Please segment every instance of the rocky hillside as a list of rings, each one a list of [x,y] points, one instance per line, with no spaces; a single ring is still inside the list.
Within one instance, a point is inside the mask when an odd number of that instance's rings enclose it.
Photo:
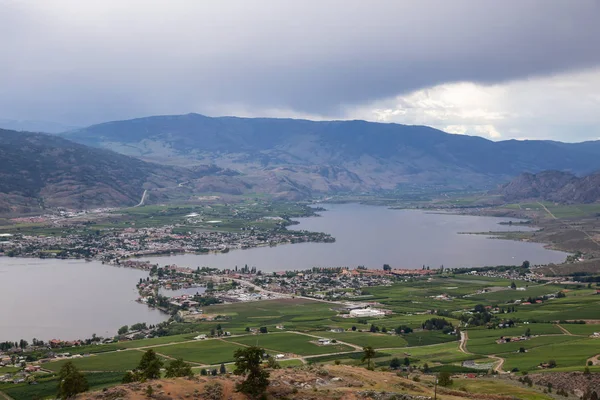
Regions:
[[[186,169],[149,163],[107,150],[89,147],[50,135],[0,130],[0,213],[12,213],[35,212],[47,207],[63,207],[75,209],[86,209],[96,207],[136,205],[141,199],[144,190],[163,189],[175,186],[181,181],[200,179],[217,174],[221,170],[217,168],[201,167]]]
[[[271,383],[264,398],[268,399],[357,400],[361,399],[380,400],[434,400],[433,376],[421,376],[418,382],[399,376],[394,372],[371,371],[358,367],[342,366],[306,367],[272,370],[270,379]],[[141,400],[151,398],[161,400],[190,399],[222,400],[227,399],[244,400],[250,398],[235,391],[235,385],[241,378],[234,376],[221,376],[213,377],[197,376],[191,379],[181,379],[152,381],[142,384],[138,383],[123,385],[98,392],[87,393],[77,396],[77,399],[100,400],[129,399]],[[446,400],[472,399],[477,400],[512,400],[519,398],[552,399],[533,389],[522,388],[497,380],[486,379],[480,390],[474,389],[472,383],[469,390],[461,390],[458,381],[456,387],[437,387],[437,399]],[[152,397],[147,396],[148,386],[152,387]]]
[[[596,173],[581,177],[578,177],[572,173],[557,171],[545,171],[537,174],[524,173],[519,176],[499,189],[499,193],[503,196],[506,201],[516,201],[529,199],[550,201],[560,203],[591,203],[600,201],[600,173]]]
[[[567,170],[576,173],[589,173],[600,168],[600,146],[595,142],[584,144],[570,144],[547,141],[506,141],[494,142],[478,137],[448,134],[429,127],[374,123],[362,121],[316,121],[284,119],[223,117],[213,118],[196,114],[174,116],[160,116],[105,123],[62,134],[67,138],[85,144],[108,149],[160,163],[186,165],[199,163],[212,164],[238,171],[252,182],[287,184],[294,193],[302,192],[323,193],[393,189],[407,185],[425,186],[432,185],[448,188],[492,187],[525,171],[533,173],[549,169]]]

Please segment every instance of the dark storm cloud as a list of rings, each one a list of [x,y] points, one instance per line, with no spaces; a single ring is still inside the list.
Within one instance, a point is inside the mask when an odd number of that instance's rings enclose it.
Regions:
[[[437,84],[462,80],[491,83],[599,66],[600,2],[593,0],[421,1],[327,1],[321,0],[285,1],[121,1],[84,2],[72,0],[25,1],[0,1],[0,80],[0,113],[2,117],[55,120],[77,124],[152,114],[212,110],[225,115],[232,103],[255,109],[290,109],[298,112],[336,116],[341,105],[360,104]]]

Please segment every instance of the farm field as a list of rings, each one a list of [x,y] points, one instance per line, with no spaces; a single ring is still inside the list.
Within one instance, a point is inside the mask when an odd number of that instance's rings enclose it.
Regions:
[[[534,324],[521,324],[515,327],[500,329],[486,329],[484,328],[468,329],[469,339],[474,339],[492,337],[496,339],[502,336],[521,336],[529,329],[532,335],[564,334],[562,330],[554,324],[542,323],[536,323]]]
[[[318,338],[313,337],[300,334],[288,333],[271,333],[267,334],[255,335],[225,339],[231,343],[238,343],[249,346],[253,345],[257,345],[268,350],[273,350],[278,352],[302,355],[315,355],[342,352],[348,352],[354,349],[343,344],[319,345],[315,344]]]
[[[200,341],[158,347],[154,349],[158,354],[174,358],[181,358],[188,362],[199,363],[207,365],[229,362],[233,361],[233,353],[242,346],[221,340],[213,339]]]
[[[462,353],[459,349],[459,344],[455,342],[453,343],[447,343],[428,346],[409,348],[404,351],[400,351],[396,352],[392,350],[387,350],[391,353],[391,357],[400,357],[398,358],[408,357],[411,361],[411,363],[422,364],[425,362],[430,363],[455,363],[478,358],[479,356]]]
[[[553,335],[551,336],[546,336],[534,337],[528,340],[498,344],[496,343],[494,338],[485,338],[469,340],[467,346],[468,350],[473,353],[487,355],[494,354],[513,353],[518,351],[522,347],[528,350],[538,347],[578,340],[580,338],[575,336],[561,335]]]
[[[15,400],[28,400],[46,398],[54,398],[57,392],[58,380],[54,375],[39,379],[37,385],[30,385],[25,383],[21,384],[8,384],[0,385],[0,390],[8,395]],[[104,372],[102,373],[89,373],[85,374],[91,390],[98,390],[115,385],[121,382],[123,374],[119,372]]]
[[[544,346],[532,348],[526,353],[510,353],[501,355],[505,359],[504,370],[510,370],[517,368],[521,371],[542,371],[538,367],[540,363],[555,360],[557,365],[557,369],[568,367],[577,367],[580,371],[585,367],[587,359],[593,355],[600,353],[600,342],[596,339],[584,339],[578,338],[578,339],[560,343],[550,343]]]
[[[362,347],[371,346],[375,348],[391,348],[404,347],[409,343],[401,336],[379,333],[359,333],[350,331],[350,332],[335,333],[331,332],[316,332],[314,333],[324,337],[338,340],[353,344]]]
[[[42,365],[43,368],[51,371],[58,372],[63,365],[68,361],[72,361],[77,368],[82,371],[108,371],[106,372],[115,371],[125,371],[133,369],[137,366],[143,354],[143,351],[133,350],[125,350],[122,351],[93,355],[87,357],[75,358],[68,360],[62,360],[46,363]]]

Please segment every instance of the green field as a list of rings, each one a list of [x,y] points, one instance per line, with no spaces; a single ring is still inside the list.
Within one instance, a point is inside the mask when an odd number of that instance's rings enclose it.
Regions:
[[[390,348],[403,347],[407,346],[407,341],[401,336],[385,334],[350,332],[337,333],[329,332],[319,332],[318,334],[324,337],[338,340],[353,344],[362,347],[371,346],[375,348]]]
[[[563,343],[580,339],[580,337],[564,335],[554,335],[550,336],[546,336],[534,337],[528,340],[523,341],[500,344],[495,343],[495,338],[470,339],[467,346],[468,350],[473,353],[487,355],[494,354],[513,353],[518,351],[522,347],[526,349],[532,349],[536,347],[542,347],[553,344]]]
[[[58,379],[54,376],[47,376],[49,377],[39,379],[37,385],[21,384],[8,384],[0,385],[0,390],[4,392],[15,400],[27,400],[47,398],[55,398],[58,386]],[[85,374],[91,390],[99,390],[106,387],[113,386],[121,382],[124,374],[117,372],[105,372],[101,373],[89,373]]]
[[[600,332],[600,324],[562,324],[561,326],[565,329],[572,334],[577,335],[582,335],[587,336],[591,335],[596,332]],[[599,344],[600,346],[600,341]]]
[[[317,338],[299,334],[289,333],[272,333],[270,334],[256,335],[232,338],[226,340],[230,342],[237,343],[249,346],[254,345],[278,352],[302,355],[315,355],[342,352],[348,352],[353,350],[351,347],[339,344],[323,345],[318,345],[314,343],[319,339]]]
[[[89,357],[76,358],[68,360],[62,360],[46,363],[42,365],[43,368],[49,370],[57,372],[68,361],[72,361],[75,366],[82,371],[124,371],[122,372],[134,369],[138,364],[143,354],[143,351],[131,350],[126,351],[121,351],[88,356]]]
[[[458,343],[445,343],[435,345],[410,348],[397,352],[392,352],[392,357],[397,357],[401,358],[408,357],[411,361],[412,364],[417,363],[421,364],[425,362],[430,363],[455,363],[467,360],[471,360],[478,357],[460,352]]]
[[[539,323],[533,323],[531,324],[522,324],[515,327],[502,329],[487,329],[483,328],[469,329],[468,331],[469,339],[474,339],[490,337],[496,339],[497,339],[501,336],[522,336],[529,328],[531,335],[564,334],[555,324]]]
[[[199,363],[209,365],[234,361],[233,354],[241,346],[220,340],[210,339],[206,340],[158,347],[154,349],[157,353],[174,358],[181,358],[188,362]]]
[[[556,361],[557,365],[557,370],[567,367],[576,367],[580,371],[585,368],[587,359],[596,354],[600,353],[600,342],[596,339],[584,339],[579,338],[565,342],[547,345],[530,349],[527,353],[515,353],[503,354],[502,357],[506,360],[503,369],[510,370],[517,368],[522,371],[541,371],[538,367],[539,363],[547,362],[552,359]]]

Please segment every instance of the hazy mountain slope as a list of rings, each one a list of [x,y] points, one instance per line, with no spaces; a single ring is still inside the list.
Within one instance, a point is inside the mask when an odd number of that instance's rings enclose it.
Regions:
[[[537,172],[548,169],[568,170],[577,173],[588,173],[600,167],[600,146],[587,146],[546,141],[512,141],[494,142],[478,137],[448,134],[430,127],[372,123],[363,121],[315,121],[283,119],[223,117],[215,118],[194,114],[175,116],[160,116],[105,123],[65,133],[72,140],[163,163],[176,164],[211,163],[241,171],[250,179],[258,179],[273,174],[300,182],[316,192],[391,189],[405,183],[451,187],[466,186],[489,186],[509,179],[523,172]]]
[[[0,118],[0,129],[19,131],[54,133],[58,133],[70,130],[77,129],[77,127],[50,121],[21,120],[4,119]]]
[[[80,209],[103,206],[113,206],[134,205],[138,203],[145,189],[159,188],[177,184],[179,178],[191,178],[202,174],[202,171],[190,171],[168,166],[153,164],[106,150],[89,147],[50,135],[0,130],[0,212],[22,212],[45,207],[64,207]]]
[[[551,201],[561,203],[590,203],[600,201],[600,172],[582,177],[578,177],[570,173],[557,171],[545,171],[537,174],[522,174],[510,182],[502,186],[499,191],[502,196],[508,201],[514,201],[532,199]]]

